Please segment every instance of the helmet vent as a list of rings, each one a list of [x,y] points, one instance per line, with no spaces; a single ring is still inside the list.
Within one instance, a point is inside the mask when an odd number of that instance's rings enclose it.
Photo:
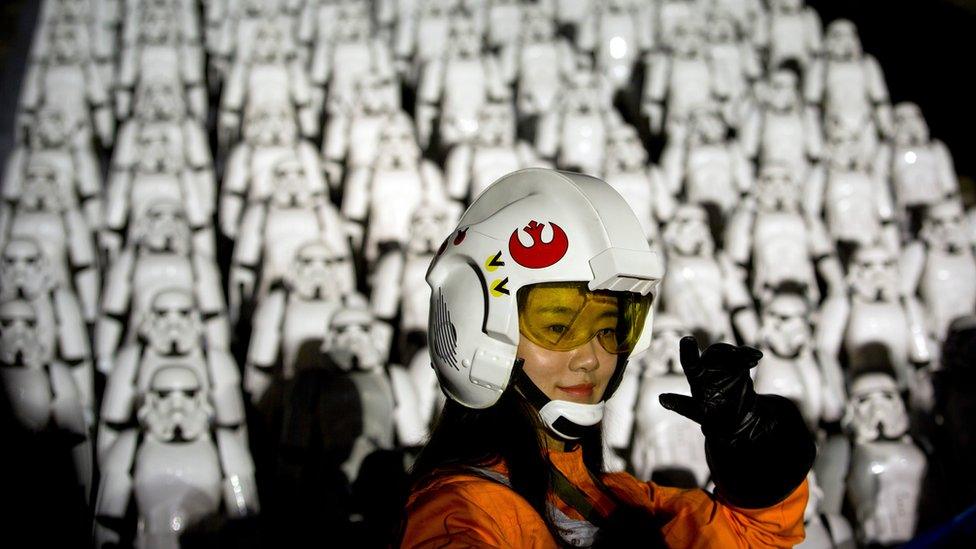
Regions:
[[[441,290],[438,290],[438,297],[433,306],[431,313],[431,351],[434,356],[458,370],[456,354],[457,336],[456,328],[451,321],[450,314]]]

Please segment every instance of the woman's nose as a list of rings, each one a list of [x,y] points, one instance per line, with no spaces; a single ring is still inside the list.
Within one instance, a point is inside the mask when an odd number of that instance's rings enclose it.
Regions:
[[[589,341],[580,346],[575,349],[569,363],[570,370],[587,372],[592,371],[599,367],[599,362],[597,354],[599,343],[595,337]]]

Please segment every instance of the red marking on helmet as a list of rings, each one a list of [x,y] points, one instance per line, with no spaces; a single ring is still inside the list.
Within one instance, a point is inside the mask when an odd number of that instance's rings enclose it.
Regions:
[[[541,234],[545,225],[532,220],[523,230],[531,237],[533,244],[527,247],[522,244],[518,237],[518,228],[511,235],[509,241],[509,253],[516,262],[525,267],[535,269],[548,267],[558,262],[566,253],[568,249],[568,239],[565,233],[557,224],[549,222],[553,232],[552,239],[548,242],[543,242]]]
[[[453,244],[456,246],[462,243],[463,240],[465,239],[466,233],[468,229],[466,228],[462,230],[458,230],[457,234],[453,240]]]
[[[450,234],[442,243],[439,247],[435,255],[436,256],[438,256],[442,254],[446,248],[447,244],[450,239]]]

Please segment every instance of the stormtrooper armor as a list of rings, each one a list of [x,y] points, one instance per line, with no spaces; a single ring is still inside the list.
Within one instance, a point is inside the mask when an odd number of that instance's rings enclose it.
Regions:
[[[770,4],[766,34],[768,57],[767,65],[772,68],[776,68],[795,63],[804,73],[816,56],[822,53],[822,22],[816,11],[805,5],[805,0],[772,0]]]
[[[397,68],[402,80],[409,85],[415,85],[423,68],[428,62],[442,58],[450,47],[450,28],[453,20],[461,9],[462,0],[417,0],[412,7],[400,12],[393,40],[393,45]]]
[[[634,67],[643,54],[653,46],[653,29],[644,18],[645,14],[639,3],[628,0],[612,0],[596,3],[581,23],[576,38],[576,44],[579,49],[595,56],[595,70],[608,78],[611,86],[616,90],[624,89],[630,85]]]
[[[716,10],[710,13],[706,20],[707,56],[710,62],[716,98],[720,101],[722,114],[729,126],[739,128],[749,107],[752,83],[762,75],[763,70],[754,45],[745,39],[743,22],[736,19],[732,13]]]
[[[554,161],[555,165],[563,169],[589,174],[599,175],[605,161],[607,136],[611,129],[621,122],[612,105],[612,91],[607,80],[595,72],[581,69],[564,81],[565,85],[561,95],[554,108],[542,114],[536,137],[536,149],[543,158]]]
[[[909,418],[895,382],[888,374],[873,372],[860,375],[853,381],[845,422],[851,432],[854,443],[848,479],[848,498],[854,508],[858,541],[863,544],[897,544],[909,540],[915,532],[917,506],[926,467],[926,458],[908,435]]]
[[[802,549],[852,549],[856,547],[853,530],[848,522],[842,515],[829,512],[823,508],[824,493],[818,484],[815,473],[811,470],[807,477],[809,489],[809,496],[804,513],[804,528],[805,540],[795,547]]]
[[[258,503],[253,464],[244,433],[212,429],[212,423],[220,416],[207,388],[206,377],[185,364],[164,362],[146,379],[145,393],[136,413],[139,427],[125,430],[107,451],[102,463],[102,473],[96,509],[96,542],[99,547],[130,543],[137,547],[161,547],[178,546],[181,534],[221,510],[232,519],[257,513]],[[124,520],[133,498],[138,517],[134,541],[121,539],[119,524]]]

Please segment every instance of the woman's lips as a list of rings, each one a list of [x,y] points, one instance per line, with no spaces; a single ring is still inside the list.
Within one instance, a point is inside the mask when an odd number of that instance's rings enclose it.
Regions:
[[[557,386],[557,388],[574,396],[583,397],[588,397],[592,394],[594,386],[595,385],[587,383],[567,387]]]

